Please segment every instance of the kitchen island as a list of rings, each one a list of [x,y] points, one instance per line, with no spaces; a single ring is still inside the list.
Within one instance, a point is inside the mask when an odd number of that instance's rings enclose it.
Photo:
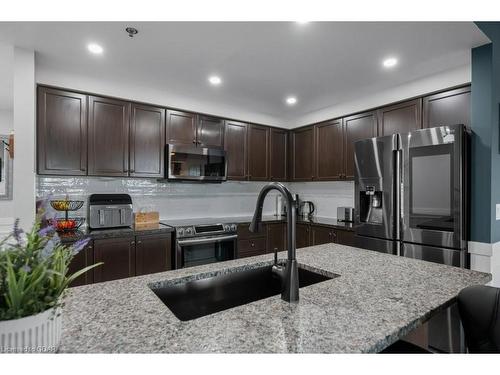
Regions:
[[[279,295],[188,321],[179,321],[148,286],[181,278],[199,278],[272,264],[271,254],[84,286],[72,288],[69,292],[64,309],[63,335],[59,352],[100,352],[231,353],[371,353],[380,351],[418,327],[436,313],[453,303],[459,291],[467,286],[487,283],[491,278],[490,274],[467,270],[335,244],[326,244],[297,250],[297,259],[304,268],[321,273],[333,273],[341,276],[327,281],[301,288],[299,304],[292,304],[282,301]],[[280,253],[280,259],[286,258],[286,253]]]

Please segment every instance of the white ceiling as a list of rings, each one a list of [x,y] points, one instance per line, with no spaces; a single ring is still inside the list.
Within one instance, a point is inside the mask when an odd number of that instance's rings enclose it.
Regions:
[[[470,48],[490,42],[472,22],[314,22],[303,25],[292,22],[230,22],[64,23],[48,22],[16,23],[0,22],[0,41],[37,51],[37,65],[90,77],[135,83],[139,86],[172,91],[177,95],[200,101],[222,102],[228,106],[274,117],[286,122],[311,112],[368,94],[446,70],[470,64]],[[399,66],[389,71],[381,67],[381,61],[390,54],[399,57]],[[98,42],[105,50],[103,56],[92,56],[85,47],[90,42]],[[207,78],[212,72],[222,76],[223,84],[216,88],[208,85]],[[123,29],[130,25],[136,27],[140,33],[135,37],[130,39]],[[284,103],[285,96],[297,95],[298,102],[293,108]]]

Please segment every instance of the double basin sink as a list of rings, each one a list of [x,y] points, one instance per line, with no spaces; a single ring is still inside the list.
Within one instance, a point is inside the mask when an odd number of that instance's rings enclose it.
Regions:
[[[239,270],[223,274],[192,280],[174,280],[158,284],[150,285],[151,289],[180,321],[187,321],[246,304],[280,294],[282,289],[281,281],[272,271],[272,264],[254,268]],[[340,275],[325,272],[324,274],[308,270],[299,265],[299,288],[330,280]]]

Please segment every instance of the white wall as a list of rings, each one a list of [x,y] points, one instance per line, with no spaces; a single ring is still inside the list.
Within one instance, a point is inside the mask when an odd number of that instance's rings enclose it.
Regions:
[[[136,83],[132,84],[125,79],[119,82],[110,80],[105,77],[96,78],[65,72],[36,64],[36,83],[56,86],[121,98],[149,103],[167,107],[176,108],[244,121],[258,123],[268,125],[285,127],[283,120],[274,116],[248,111],[241,107],[236,108],[219,101],[215,101],[209,98],[205,101],[201,101],[186,97],[180,96],[175,93],[175,88],[169,87],[160,90],[145,86],[138,86]]]
[[[13,112],[12,110],[0,109],[0,134],[5,135],[10,134],[11,130],[13,130]]]
[[[13,195],[14,217],[19,218],[21,222],[21,226],[25,228],[29,228],[33,222],[35,210],[35,90],[35,69],[34,52],[15,47],[14,52],[14,109],[13,113],[15,140]]]
[[[394,102],[426,94],[438,90],[471,82],[471,67],[468,65],[456,69],[450,70],[407,83],[402,85],[385,90],[373,93],[360,93],[360,97],[354,100],[342,102],[326,108],[306,114],[298,119],[291,127],[302,126],[322,121],[381,106]]]

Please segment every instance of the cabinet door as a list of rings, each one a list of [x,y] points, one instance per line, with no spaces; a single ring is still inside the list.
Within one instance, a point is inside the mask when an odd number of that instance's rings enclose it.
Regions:
[[[398,133],[406,133],[420,129],[421,129],[421,125],[422,99],[417,99],[382,108],[378,110],[378,122],[379,126],[378,135],[381,136],[390,135]]]
[[[162,177],[163,173],[165,134],[165,109],[151,106],[137,104],[133,104],[130,131],[130,176],[143,177]]]
[[[131,104],[128,102],[105,98],[89,96],[89,137],[88,174],[95,176],[127,176],[129,171],[129,121]]]
[[[446,125],[463,124],[469,128],[470,128],[471,118],[471,106],[470,102],[471,98],[471,87],[469,86],[464,87],[444,92],[425,97],[423,103],[423,127],[426,128],[441,126]]]
[[[377,123],[377,117],[375,112],[369,112],[365,113],[359,114],[344,118],[345,148],[344,158],[345,162],[345,178],[352,179],[354,178],[355,171],[354,162],[354,144],[356,141],[377,136],[376,135]]]
[[[93,248],[93,244],[91,240],[88,245],[77,254],[73,258],[68,267],[68,275],[74,274],[76,272],[95,263],[94,261]],[[93,283],[93,269],[76,278],[70,285],[70,287],[89,284]]]
[[[250,125],[248,135],[248,175],[250,180],[255,180],[264,181],[269,179],[269,128],[267,127],[256,125]]]
[[[197,137],[197,145],[201,147],[216,148],[224,148],[224,121],[221,119],[212,117],[204,116],[199,116],[198,120]]]
[[[342,120],[338,119],[315,125],[316,141],[316,180],[337,180],[342,178],[344,170],[343,155],[343,137]]]
[[[161,235],[145,235],[136,237],[136,275],[141,275],[172,270],[172,239],[171,234],[163,234]]]
[[[299,248],[306,247],[310,246],[311,241],[310,240],[310,226],[307,224],[296,224],[296,248]]]
[[[166,143],[173,144],[183,144],[195,146],[197,141],[196,138],[196,132],[197,128],[195,118],[197,117],[191,113],[171,110],[167,110],[166,140]]]
[[[262,255],[267,253],[266,238],[265,237],[261,238],[254,238],[248,239],[238,240],[238,258],[244,258],[246,257]]]
[[[323,226],[313,225],[311,227],[311,240],[313,246],[328,243],[333,243],[335,239],[335,231],[331,228]]]
[[[314,156],[314,127],[306,127],[292,132],[292,181],[310,181],[314,179],[314,163],[315,165]]]
[[[75,93],[42,87],[38,87],[37,148],[37,169],[39,174],[64,175],[87,175],[87,96]]]
[[[134,237],[130,236],[130,237],[121,238],[99,239],[94,240],[94,262],[103,262],[104,264],[94,268],[94,282],[100,282],[118,279],[135,276],[135,244]]]
[[[227,161],[227,178],[233,180],[247,180],[247,124],[233,121],[225,121],[225,128],[224,147],[226,151]]]
[[[342,230],[338,230],[337,229],[336,234],[335,242],[339,244],[350,246],[354,246],[355,238],[354,239],[355,233],[352,231]]]
[[[271,128],[270,133],[270,181],[287,181],[287,171],[288,165],[287,161],[288,157],[288,133],[286,130]]]
[[[283,251],[287,250],[286,247],[286,225],[283,223],[273,223],[267,225],[267,250],[269,253],[273,253],[276,251]]]

